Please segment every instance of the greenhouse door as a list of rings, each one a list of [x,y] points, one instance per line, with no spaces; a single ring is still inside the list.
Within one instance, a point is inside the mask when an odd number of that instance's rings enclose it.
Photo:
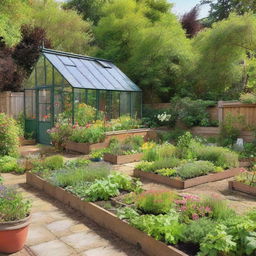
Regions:
[[[52,121],[51,100],[51,89],[49,88],[45,88],[43,89],[39,89],[38,92],[38,101],[37,99],[38,105],[38,134],[37,139],[40,144],[50,144],[50,137],[46,130],[50,129],[52,126]]]

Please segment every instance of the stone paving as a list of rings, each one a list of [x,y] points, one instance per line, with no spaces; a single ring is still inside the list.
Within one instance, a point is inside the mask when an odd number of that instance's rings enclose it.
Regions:
[[[86,256],[144,256],[141,252],[131,245],[125,242],[107,230],[103,229],[93,222],[72,209],[50,198],[39,191],[32,188],[25,183],[25,175],[3,174],[2,175],[6,184],[13,185],[17,185],[20,191],[23,192],[25,197],[31,200],[33,205],[32,210],[32,220],[26,245],[35,255],[42,256],[67,256],[71,255]],[[12,255],[19,256],[26,256],[31,255],[24,251]]]

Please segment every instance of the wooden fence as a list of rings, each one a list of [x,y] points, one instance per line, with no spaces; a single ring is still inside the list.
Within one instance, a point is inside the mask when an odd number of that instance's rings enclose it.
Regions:
[[[208,108],[207,111],[209,113],[211,121],[212,120],[218,120],[219,122],[220,123],[224,121],[227,116],[227,115],[231,114],[233,116],[243,116],[244,120],[244,126],[252,127],[256,127],[256,104],[246,104],[236,101],[219,101],[217,106]],[[171,107],[171,103],[161,103],[159,104],[146,104],[143,106],[150,108],[159,110],[163,110],[167,109]]]
[[[15,118],[18,117],[19,114],[24,111],[24,93],[22,92],[12,92],[8,91],[6,92],[1,92],[0,95],[0,112],[3,112],[10,116]]]
[[[251,127],[256,127],[256,104],[246,104],[239,102],[218,101],[218,119],[220,123],[224,121],[226,117],[230,114],[237,117],[241,116],[242,117],[244,122],[242,126],[247,127],[253,128]]]

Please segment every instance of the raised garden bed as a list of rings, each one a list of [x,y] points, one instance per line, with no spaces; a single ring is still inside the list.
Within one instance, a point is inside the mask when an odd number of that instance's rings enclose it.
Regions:
[[[100,143],[91,144],[89,143],[80,143],[69,141],[68,141],[65,146],[66,150],[69,151],[76,152],[84,154],[88,154],[93,150],[103,149],[103,148],[107,147],[108,144],[104,142]]]
[[[122,164],[136,162],[141,160],[143,156],[143,153],[132,154],[126,155],[116,155],[108,153],[105,153],[104,156],[104,161],[109,162],[113,164]]]
[[[255,157],[251,157],[249,158],[243,158],[239,160],[239,166],[242,167],[251,167],[253,164],[253,162],[256,162],[256,158]]]
[[[187,254],[171,246],[169,246],[162,242],[154,239],[143,232],[133,227],[124,221],[119,219],[116,215],[106,210],[94,203],[83,201],[81,199],[67,191],[59,187],[56,187],[52,185],[38,176],[30,172],[26,172],[26,182],[30,185],[45,192],[45,193],[58,200],[66,204],[79,211],[83,214],[91,219],[101,226],[113,232],[120,237],[126,241],[139,247],[144,252],[149,255],[156,256],[188,256]]]
[[[132,130],[124,130],[120,131],[106,132],[106,136],[105,140],[101,143],[89,144],[91,143],[78,143],[70,141],[66,142],[65,148],[66,150],[80,153],[84,154],[88,154],[93,150],[102,149],[107,147],[111,139],[114,138],[118,139],[119,141],[123,141],[129,137],[134,136],[143,136],[145,140],[157,138],[157,134],[156,130],[150,129],[134,129]]]
[[[234,181],[229,181],[229,189],[234,190],[248,194],[255,196],[256,196],[256,187],[251,186],[243,183],[242,182]]]
[[[145,178],[153,181],[159,183],[171,186],[178,189],[183,189],[210,182],[212,182],[228,178],[235,176],[241,172],[241,168],[232,168],[218,173],[214,173],[194,178],[185,180],[181,180],[153,173],[154,172],[149,172],[141,171],[137,169],[134,169],[134,176],[136,177]]]

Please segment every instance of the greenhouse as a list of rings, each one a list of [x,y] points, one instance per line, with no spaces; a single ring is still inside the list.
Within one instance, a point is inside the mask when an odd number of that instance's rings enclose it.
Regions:
[[[83,103],[97,108],[96,120],[98,114],[103,112],[106,119],[117,118],[122,115],[129,115],[137,118],[141,118],[142,94],[141,89],[135,84],[119,69],[114,64],[107,60],[63,52],[43,48],[41,51],[41,55],[33,71],[24,86],[25,90],[25,128],[27,133],[33,134],[39,143],[45,144],[49,144],[50,140],[47,130],[53,127],[59,115],[64,112],[69,112],[73,124],[76,122],[76,114],[78,106]]]

